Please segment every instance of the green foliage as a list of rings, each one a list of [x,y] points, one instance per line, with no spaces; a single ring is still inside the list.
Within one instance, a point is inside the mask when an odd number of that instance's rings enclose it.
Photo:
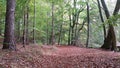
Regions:
[[[120,14],[116,15],[115,15],[108,17],[110,18],[105,21],[105,25],[110,24],[116,26],[117,26],[118,23],[116,23],[119,18],[120,18]]]
[[[35,7],[34,4],[34,0],[16,0],[16,4],[15,21],[15,30],[17,34],[18,26],[19,22],[20,24],[20,35],[22,38],[23,34],[23,29],[24,21],[23,17],[24,15],[24,11],[26,11],[26,7],[28,6],[29,8],[29,12],[28,10],[29,16],[29,32],[30,40],[32,37],[32,33],[34,28],[35,32],[35,38],[37,42],[38,43],[42,44],[47,42],[47,37],[50,38],[51,27],[52,17],[52,10],[51,8],[53,3],[54,5],[54,31],[56,44],[59,38],[60,32],[60,28],[62,24],[61,39],[62,40],[61,44],[67,44],[68,39],[69,27],[70,22],[69,19],[69,15],[71,15],[72,22],[73,20],[73,15],[79,13],[78,22],[78,26],[76,27],[80,28],[83,21],[87,16],[86,7],[86,2],[88,2],[90,6],[90,24],[91,22],[90,29],[91,29],[90,34],[90,41],[91,45],[93,44],[97,44],[101,45],[103,42],[103,36],[102,25],[103,25],[100,20],[98,6],[97,8],[96,0],[75,0],[77,5],[75,8],[74,5],[73,0],[35,0]],[[5,14],[6,8],[6,0],[0,0],[0,19],[0,31],[1,29],[3,34],[4,32]],[[79,36],[80,42],[82,42],[84,44],[86,43],[87,31],[87,24],[85,23],[82,30],[80,32],[78,38]],[[118,23],[116,23],[118,18],[120,18],[120,15],[114,15],[116,16],[112,16],[107,20],[105,21],[105,25],[111,24],[114,25],[118,25]],[[34,18],[34,6],[35,8],[35,27],[33,28]],[[47,35],[47,31],[48,29],[48,33]]]

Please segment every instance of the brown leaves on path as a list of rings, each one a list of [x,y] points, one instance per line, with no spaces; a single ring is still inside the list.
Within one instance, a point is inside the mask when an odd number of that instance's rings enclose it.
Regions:
[[[108,51],[104,51],[100,49],[93,49],[81,48],[73,46],[50,46],[42,45],[44,46],[34,45],[29,45],[25,47],[27,48],[22,48],[21,49],[22,45],[17,45],[18,51],[1,50],[0,51],[0,68],[2,67],[3,68],[120,68],[120,53],[116,52]]]

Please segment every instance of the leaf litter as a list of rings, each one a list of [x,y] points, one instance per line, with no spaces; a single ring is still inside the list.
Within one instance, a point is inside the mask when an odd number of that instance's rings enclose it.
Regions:
[[[20,48],[23,46],[21,45],[17,45],[18,50],[16,51],[2,50],[1,48],[0,53],[0,68],[120,68],[120,54],[119,52],[107,51],[101,49],[97,49],[83,48],[72,46],[61,46],[41,45],[43,46],[37,45],[28,45],[24,48]]]

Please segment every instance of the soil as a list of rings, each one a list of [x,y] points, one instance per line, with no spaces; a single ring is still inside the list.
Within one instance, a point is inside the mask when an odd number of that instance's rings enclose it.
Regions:
[[[61,46],[41,45],[43,46],[38,45],[34,45],[30,44],[32,45],[28,45],[24,48],[23,49],[22,45],[17,45],[17,51],[4,50],[0,49],[0,68],[120,68],[120,54],[119,52],[107,51],[100,49],[84,48],[77,47],[73,46]]]

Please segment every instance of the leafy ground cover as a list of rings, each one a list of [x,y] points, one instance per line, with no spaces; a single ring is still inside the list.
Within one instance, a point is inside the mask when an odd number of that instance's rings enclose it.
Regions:
[[[105,51],[100,49],[93,49],[83,48],[72,46],[51,46],[43,45],[45,46],[33,45],[29,45],[25,47],[27,48],[23,48],[22,45],[17,45],[18,50],[16,51],[2,50],[1,48],[0,53],[0,68],[120,68],[120,53],[118,52],[109,51]]]

